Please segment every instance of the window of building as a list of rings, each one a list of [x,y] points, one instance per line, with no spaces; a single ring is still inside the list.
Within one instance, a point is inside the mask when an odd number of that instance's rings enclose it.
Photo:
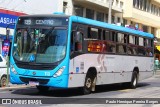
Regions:
[[[117,17],[117,23],[121,23],[120,17]]]
[[[119,2],[119,0],[116,0],[116,6],[118,6]]]
[[[76,16],[80,16],[83,17],[83,7],[79,6],[76,6],[75,4],[74,9],[74,13]]]
[[[146,11],[147,9],[146,10],[147,6],[147,0],[143,0],[143,10]]]
[[[156,7],[156,14],[158,17],[158,10],[159,12],[157,5]]]
[[[120,8],[123,8],[123,3],[124,2],[120,1]]]
[[[137,6],[136,4],[137,8],[139,8],[140,4],[140,0],[137,0]]]
[[[115,24],[115,16],[112,16],[112,23]]]
[[[155,28],[154,27],[151,27],[151,32],[154,36]]]
[[[88,9],[86,9],[86,18],[93,19],[94,19],[94,10]]]
[[[104,21],[104,14],[100,12],[97,12],[96,17],[98,21]]]
[[[106,14],[106,22],[108,22],[108,14]]]
[[[154,5],[152,3],[151,8],[151,13],[155,14],[154,13]]]
[[[67,4],[69,4],[67,2],[63,2],[63,13],[65,13],[67,8]]]
[[[143,0],[139,0],[140,3],[139,6],[140,4],[139,9],[141,9],[142,11],[143,7]]]
[[[143,25],[143,30],[144,32],[148,32],[148,26]]]
[[[123,19],[123,24],[124,28],[126,24],[127,26],[127,20],[125,19]]]
[[[149,12],[150,12],[151,8],[151,4],[150,6],[151,2],[150,0],[146,0],[146,11]]]
[[[136,4],[137,0],[133,0],[133,7],[136,7],[137,2]]]

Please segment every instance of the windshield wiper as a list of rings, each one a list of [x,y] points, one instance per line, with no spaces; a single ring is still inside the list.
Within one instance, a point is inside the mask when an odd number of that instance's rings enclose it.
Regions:
[[[48,32],[47,30],[47,33],[44,34],[47,35],[55,29],[55,26],[54,26],[50,28]]]

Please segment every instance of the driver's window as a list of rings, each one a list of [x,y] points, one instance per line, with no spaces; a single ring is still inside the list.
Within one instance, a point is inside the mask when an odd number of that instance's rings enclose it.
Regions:
[[[76,33],[75,31],[72,35],[71,44],[71,51],[76,51],[81,52],[82,51],[82,47],[83,45],[82,44],[83,40],[82,42],[83,34],[83,33],[78,31]]]

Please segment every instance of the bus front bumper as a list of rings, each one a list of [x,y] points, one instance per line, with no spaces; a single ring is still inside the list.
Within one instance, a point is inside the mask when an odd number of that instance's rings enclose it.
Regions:
[[[11,75],[10,76],[10,82],[13,84],[29,84],[31,82],[35,82],[39,84],[39,85],[53,87],[67,88],[68,86],[68,75],[62,75],[58,77],[54,78],[55,77],[34,77],[28,76],[14,75],[15,76]]]

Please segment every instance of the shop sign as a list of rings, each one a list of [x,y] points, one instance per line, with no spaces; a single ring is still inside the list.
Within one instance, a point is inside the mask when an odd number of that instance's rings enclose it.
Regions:
[[[5,27],[9,28],[14,29],[14,24],[16,23],[18,16],[12,15],[1,13],[0,14],[0,27],[2,27],[7,28]]]

